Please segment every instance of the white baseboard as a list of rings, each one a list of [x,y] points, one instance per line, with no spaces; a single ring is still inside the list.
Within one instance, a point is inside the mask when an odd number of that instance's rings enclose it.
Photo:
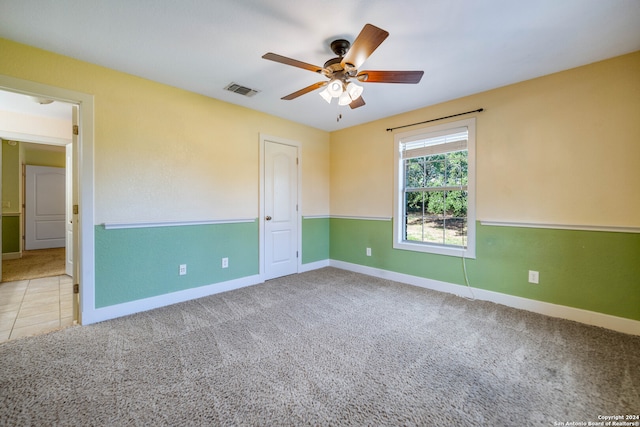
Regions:
[[[324,260],[301,265],[300,272],[306,272],[330,266],[359,273],[469,298],[487,301],[541,314],[575,321],[633,335],[640,335],[640,321],[544,302],[524,298],[476,288],[469,288],[465,286],[350,263],[334,260]],[[82,319],[82,324],[86,325],[149,310],[215,294],[258,284],[264,282],[260,275],[254,275],[233,280],[204,286],[115,305],[103,308],[83,310]]]
[[[255,275],[199,287],[143,299],[115,305],[103,308],[83,310],[82,317],[82,324],[86,325],[120,317],[170,305],[211,295],[258,284],[263,282],[259,275]]]
[[[330,262],[327,258],[326,260],[323,260],[315,262],[300,265],[299,272],[302,273],[330,266]]]
[[[470,288],[465,286],[414,276],[371,267],[334,260],[330,260],[329,264],[333,267],[399,282],[469,298],[488,301],[519,309],[525,310],[545,315],[579,322],[633,335],[640,335],[640,321],[590,311],[581,309],[534,300],[476,288]]]
[[[22,258],[22,252],[14,252],[10,253],[3,253],[2,256],[2,260],[9,260],[18,259]]]

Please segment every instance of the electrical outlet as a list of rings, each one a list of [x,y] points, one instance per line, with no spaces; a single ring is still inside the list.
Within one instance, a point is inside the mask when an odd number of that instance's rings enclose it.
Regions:
[[[539,282],[539,273],[540,272],[536,271],[529,270],[528,275],[528,279],[529,283],[536,284],[540,283]]]
[[[187,273],[187,265],[185,264],[181,264],[179,267],[179,275],[186,275]]]
[[[222,258],[222,268],[228,268],[229,264],[229,260],[226,256],[225,258]]]
[[[372,255],[371,250],[371,248],[366,248],[366,256],[370,256]]]

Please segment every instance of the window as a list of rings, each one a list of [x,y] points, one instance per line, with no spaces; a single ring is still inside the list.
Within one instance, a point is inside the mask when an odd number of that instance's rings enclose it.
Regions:
[[[470,258],[475,258],[475,119],[468,119],[410,132],[397,134],[395,138],[396,165],[395,174],[396,186],[394,220],[394,248]]]

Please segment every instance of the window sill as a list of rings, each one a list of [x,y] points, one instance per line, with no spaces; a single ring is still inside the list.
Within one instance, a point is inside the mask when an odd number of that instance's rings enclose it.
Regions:
[[[404,241],[400,242],[394,242],[393,247],[396,249],[427,253],[464,258],[476,259],[475,252],[471,247],[461,248],[415,243],[411,243]]]

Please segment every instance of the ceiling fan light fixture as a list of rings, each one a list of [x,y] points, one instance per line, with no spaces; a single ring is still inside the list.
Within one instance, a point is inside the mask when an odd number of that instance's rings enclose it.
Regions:
[[[32,97],[33,101],[39,104],[43,105],[47,105],[53,103],[54,101],[55,100],[41,97]]]
[[[342,93],[338,99],[338,104],[341,106],[349,105],[352,101],[352,99],[348,92],[347,93],[346,91]]]
[[[328,89],[329,88],[326,88],[320,92],[319,91],[319,95],[328,103],[331,103],[332,97],[329,92]]]
[[[356,83],[351,82],[346,85],[346,90],[352,100],[355,100],[360,97],[363,91],[363,87],[355,84]]]
[[[327,87],[328,94],[329,94],[333,97],[338,97],[342,94],[344,90],[342,81],[335,79],[331,81],[330,81]]]

